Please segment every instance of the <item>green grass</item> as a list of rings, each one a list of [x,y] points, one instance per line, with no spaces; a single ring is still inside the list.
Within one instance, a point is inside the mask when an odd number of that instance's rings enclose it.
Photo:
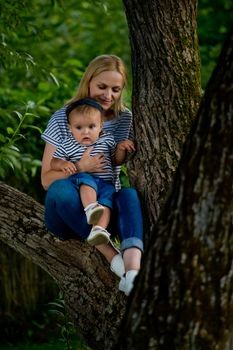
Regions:
[[[60,343],[39,344],[28,344],[10,345],[0,345],[0,350],[64,350],[65,348],[65,344],[64,344],[60,342]]]
[[[11,344],[7,345],[8,344],[2,345],[0,343],[0,350],[67,350],[66,344],[62,342],[53,343],[51,342],[52,343],[38,344],[25,344],[9,345]],[[75,342],[70,349],[71,350],[92,350],[87,345],[83,344],[84,343],[80,341],[79,343]]]

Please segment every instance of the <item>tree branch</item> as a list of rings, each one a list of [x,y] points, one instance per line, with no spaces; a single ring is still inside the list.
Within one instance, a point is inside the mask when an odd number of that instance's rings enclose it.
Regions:
[[[50,234],[44,226],[44,207],[27,195],[1,182],[0,183],[0,239],[15,250],[38,265],[52,276],[63,292],[66,305],[75,325],[83,335],[89,345],[97,349],[109,349],[114,341],[122,317],[125,309],[126,298],[118,290],[118,280],[113,273],[110,272],[108,264],[104,258],[93,248],[77,240],[61,241]]]

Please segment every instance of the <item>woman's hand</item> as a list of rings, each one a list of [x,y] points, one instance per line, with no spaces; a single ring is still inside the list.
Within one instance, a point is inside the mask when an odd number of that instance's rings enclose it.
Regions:
[[[77,162],[75,164],[78,172],[88,172],[92,173],[105,172],[104,167],[106,164],[104,154],[99,154],[92,156],[90,156],[90,154],[93,149],[93,147],[88,147],[86,151],[84,153],[81,159]]]
[[[124,140],[126,141],[119,142],[117,145],[117,150],[120,151],[125,151],[129,153],[131,153],[135,151],[135,149],[134,142],[131,140]]]
[[[62,165],[61,169],[67,176],[67,174],[71,175],[76,173],[77,171],[75,164],[69,161],[64,161]]]
[[[117,144],[115,155],[113,163],[115,165],[122,165],[126,160],[127,156],[129,153],[133,153],[135,150],[134,142],[130,140],[126,140]]]

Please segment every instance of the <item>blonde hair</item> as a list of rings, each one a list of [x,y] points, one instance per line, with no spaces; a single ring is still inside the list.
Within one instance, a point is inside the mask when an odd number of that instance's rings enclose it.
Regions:
[[[81,80],[77,91],[74,97],[67,103],[71,103],[79,99],[85,98],[89,96],[89,85],[91,80],[103,72],[108,71],[115,71],[121,74],[123,79],[123,90],[127,84],[127,77],[126,68],[122,60],[118,56],[112,55],[100,55],[95,58],[90,62],[85,71]],[[122,92],[120,98],[114,103],[113,108],[115,113],[117,114],[125,109],[124,105],[122,101]]]

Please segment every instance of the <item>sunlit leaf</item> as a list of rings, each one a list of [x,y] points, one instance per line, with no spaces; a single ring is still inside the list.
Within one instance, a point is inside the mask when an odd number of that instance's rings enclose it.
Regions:
[[[7,127],[6,132],[7,130],[8,135],[14,134],[14,131],[11,127]]]
[[[50,75],[52,79],[57,86],[61,86],[60,85],[57,79],[54,74],[50,72]]]
[[[35,130],[39,131],[40,134],[42,134],[43,130],[40,128],[36,126],[32,125],[27,125],[27,124],[23,127],[31,129],[35,129]]]
[[[20,121],[22,117],[23,117],[21,113],[15,110],[14,113],[19,117]]]

